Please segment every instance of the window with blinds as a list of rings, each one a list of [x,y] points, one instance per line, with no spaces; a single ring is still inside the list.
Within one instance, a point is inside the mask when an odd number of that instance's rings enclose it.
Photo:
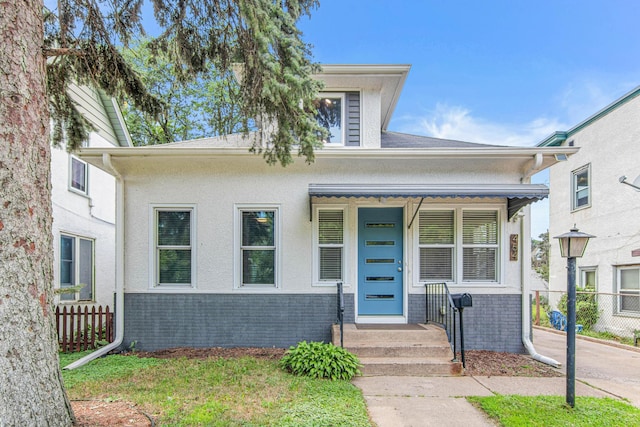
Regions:
[[[344,234],[344,211],[341,209],[320,209],[317,214],[318,228],[317,236],[318,258],[318,277],[319,281],[343,281]]]
[[[192,283],[192,217],[193,209],[155,209],[156,227],[156,276],[155,285],[188,285]]]
[[[276,210],[241,210],[241,217],[242,228],[241,233],[241,274],[241,286],[258,286],[263,285],[276,286]]]
[[[468,210],[463,212],[462,241],[463,239],[463,281],[497,281],[498,230],[498,215],[497,211],[484,211]]]
[[[418,236],[419,280],[425,282],[443,281],[447,282],[466,281],[498,281],[499,231],[498,210],[474,210],[450,209],[448,210],[423,210],[419,211]]]
[[[420,280],[427,281],[435,281],[439,280],[450,281],[454,279],[455,224],[454,211],[421,211],[419,217],[419,253],[420,263],[419,274]]]

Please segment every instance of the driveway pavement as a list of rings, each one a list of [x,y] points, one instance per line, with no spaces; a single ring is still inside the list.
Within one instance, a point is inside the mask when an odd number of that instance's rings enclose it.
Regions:
[[[495,424],[466,400],[464,396],[486,396],[495,394],[546,395],[566,395],[566,381],[565,377],[553,378],[502,377],[463,377],[358,377],[353,381],[363,392],[371,418],[380,427],[424,427],[428,426],[451,427],[461,426],[474,427],[494,426]],[[640,407],[640,351],[628,350],[579,339],[576,343],[576,396],[610,397],[627,399],[631,404]],[[534,329],[534,345],[538,353],[555,359],[564,365],[566,352],[566,336],[541,329]]]
[[[605,390],[611,394],[628,400],[635,406],[640,407],[640,348],[622,348],[604,344],[601,340],[582,338],[576,338],[576,379],[593,387]],[[563,364],[562,369],[566,373],[566,334],[543,328],[535,328],[533,332],[533,341],[536,351],[541,354],[552,358]]]

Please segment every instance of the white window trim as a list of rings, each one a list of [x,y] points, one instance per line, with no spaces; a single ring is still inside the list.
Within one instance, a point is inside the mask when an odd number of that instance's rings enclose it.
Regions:
[[[196,289],[197,278],[196,277],[197,267],[196,263],[197,257],[196,231],[197,225],[196,204],[150,204],[149,215],[149,290],[159,290],[176,289],[185,290]],[[190,217],[191,221],[190,231],[191,247],[191,284],[158,284],[159,274],[159,264],[157,256],[157,211],[184,211],[188,209],[191,213]]]
[[[281,255],[281,235],[282,231],[281,222],[281,206],[278,204],[249,204],[239,203],[234,205],[234,274],[234,290],[254,290],[264,291],[281,289],[281,262],[282,264]],[[276,229],[274,235],[274,264],[275,272],[274,276],[275,284],[258,285],[251,284],[247,285],[243,285],[242,280],[242,213],[245,211],[260,211],[258,210],[275,211],[275,218],[274,222]]]
[[[502,281],[505,276],[504,271],[505,264],[503,261],[503,255],[507,247],[507,243],[505,240],[504,223],[503,218],[506,218],[506,206],[494,204],[477,205],[459,204],[443,205],[421,208],[420,211],[454,211],[454,231],[455,235],[454,260],[454,276],[452,281],[420,280],[419,232],[417,224],[413,226],[414,253],[413,257],[415,266],[413,275],[416,286],[421,287],[428,283],[446,283],[451,286],[478,287],[483,287],[504,286]],[[497,216],[498,228],[497,245],[489,245],[486,247],[497,247],[496,266],[496,281],[463,280],[463,249],[469,245],[463,246],[463,211],[472,211],[470,210],[489,211],[497,211]]]
[[[571,187],[571,199],[570,204],[572,212],[584,209],[591,207],[592,203],[592,181],[593,181],[591,168],[591,164],[589,163],[578,168],[572,171],[571,174],[570,189]],[[587,171],[588,179],[588,187],[587,185],[588,192],[588,203],[582,206],[577,206],[577,182],[576,178],[578,174],[585,170]]]
[[[89,192],[89,165],[84,161],[73,155],[69,154],[68,189],[72,192],[85,196],[88,196]],[[85,192],[72,186],[73,176],[73,162],[74,160],[79,162],[84,165],[85,169],[84,184]]]
[[[323,287],[332,287],[341,281],[344,285],[347,281],[347,260],[349,252],[347,231],[349,226],[348,213],[348,204],[323,204],[321,205],[315,205],[313,215],[314,220],[313,225],[313,275],[312,286]],[[342,210],[343,214],[343,237],[342,280],[319,280],[320,271],[319,242],[319,210]]]
[[[420,209],[416,217],[417,222],[415,231],[416,253],[416,263],[415,263],[417,275],[417,282],[422,285],[426,283],[432,283],[436,281],[436,279],[432,280],[422,280],[420,277],[420,253],[422,248],[453,248],[452,273],[453,280],[441,280],[438,282],[450,283],[454,283],[457,276],[457,266],[458,262],[457,245],[458,225],[456,209],[454,208],[439,208],[432,208]],[[421,212],[453,212],[454,213],[453,220],[453,230],[454,240],[452,244],[421,244],[420,241],[419,227],[420,215]]]
[[[90,241],[92,244],[92,286],[91,292],[92,298],[87,300],[82,300],[79,298],[80,292],[76,290],[73,300],[61,300],[61,294],[58,298],[60,304],[72,304],[92,302],[96,302],[96,282],[96,272],[95,265],[96,261],[95,248],[95,239],[88,237],[62,231],[58,239],[58,250],[59,258],[57,262],[57,266],[58,272],[57,276],[59,289],[63,289],[61,281],[62,270],[61,267],[62,255],[61,240],[63,236],[74,239],[74,277],[76,281],[79,276],[80,263],[78,262],[79,246],[79,239]],[[78,284],[72,284],[72,286],[76,286]]]
[[[579,267],[580,275],[579,287],[581,288],[585,288],[586,284],[586,273],[591,272],[595,273],[595,292],[597,292],[599,288],[598,281],[597,266],[586,266],[584,267]]]
[[[640,265],[631,265],[627,266],[616,266],[616,288],[618,296],[617,297],[615,313],[616,315],[627,316],[633,317],[640,316],[640,311],[622,310],[622,295],[623,291],[621,285],[621,272],[624,270],[638,270],[638,274],[640,274]],[[640,289],[638,293],[640,296]],[[631,296],[634,295],[630,292]]]
[[[346,118],[346,92],[320,92],[318,96],[320,98],[341,98],[341,143],[330,142],[332,143],[324,143],[324,147],[341,147],[346,146],[346,134],[347,124],[345,120]]]

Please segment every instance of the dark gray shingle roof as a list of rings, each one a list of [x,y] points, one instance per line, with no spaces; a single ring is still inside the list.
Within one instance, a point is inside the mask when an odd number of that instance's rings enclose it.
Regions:
[[[381,134],[381,147],[384,148],[469,148],[476,147],[480,148],[485,147],[497,147],[498,145],[483,144],[460,141],[436,138],[431,137],[407,134],[395,132],[383,131]]]

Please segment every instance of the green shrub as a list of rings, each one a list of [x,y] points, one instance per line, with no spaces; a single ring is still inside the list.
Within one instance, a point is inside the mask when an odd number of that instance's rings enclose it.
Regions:
[[[585,289],[578,289],[578,292],[576,296],[576,323],[582,325],[586,329],[590,329],[597,321],[599,317],[598,305],[596,299],[597,295],[594,293],[585,292]],[[567,315],[567,301],[568,297],[567,294],[563,294],[558,304],[558,310]]]
[[[349,380],[355,375],[360,374],[359,368],[360,363],[357,357],[343,348],[335,346],[331,343],[327,344],[320,342],[311,342],[301,341],[296,347],[292,347],[288,350],[280,361],[280,367],[296,375],[317,378],[327,378],[333,380]]]

